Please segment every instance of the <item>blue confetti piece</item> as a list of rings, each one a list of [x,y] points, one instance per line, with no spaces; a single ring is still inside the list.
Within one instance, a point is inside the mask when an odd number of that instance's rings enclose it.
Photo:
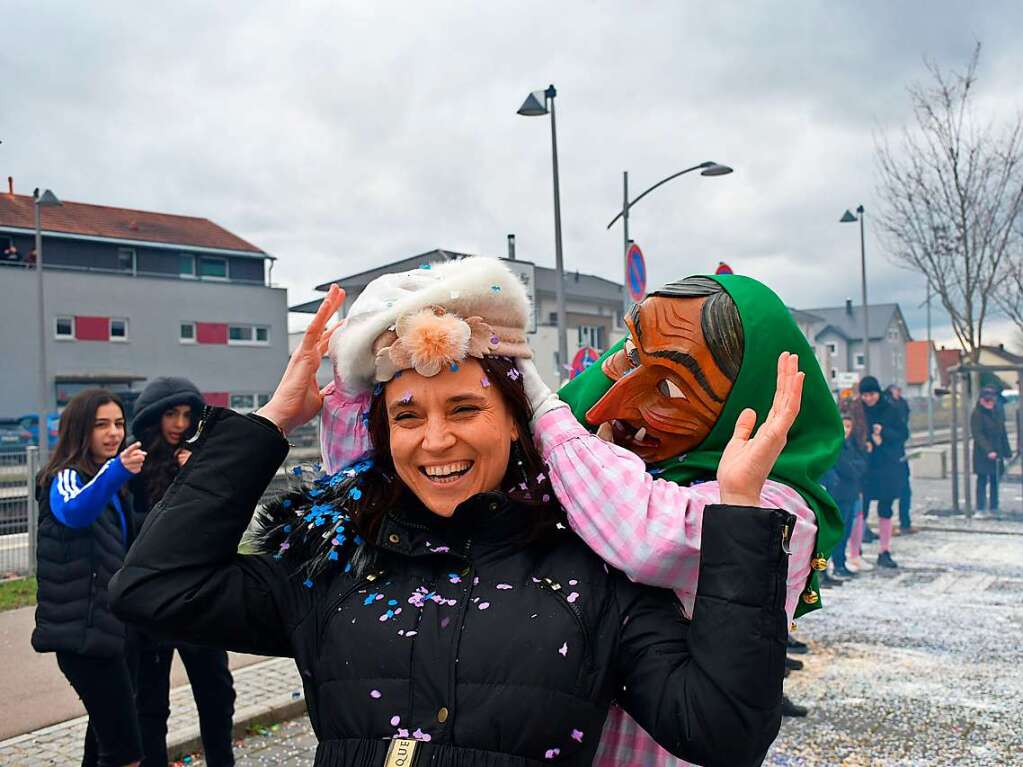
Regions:
[[[422,263],[419,268],[425,270],[430,270],[432,267],[430,263]]]
[[[362,496],[362,491],[357,487],[353,487],[350,491],[349,496],[354,500],[359,500]]]
[[[282,501],[282,508],[286,509],[290,509],[292,506],[292,502],[290,499],[286,499]]]
[[[387,603],[390,606],[396,606],[399,602],[395,599],[389,599]]]
[[[288,533],[292,532],[292,525],[288,524],[283,527],[283,529],[284,533]]]
[[[304,581],[303,585],[307,588],[312,588],[313,586],[313,581],[308,578]]]
[[[459,366],[456,362],[452,362],[450,365],[450,371],[453,372],[458,372],[459,368]]]
[[[363,539],[360,535],[356,535],[354,539],[355,546],[356,545],[360,545],[363,543]]]
[[[328,559],[332,561],[336,561],[340,558],[339,557],[338,553],[335,551],[331,551],[328,555]]]
[[[323,490],[319,488],[312,488],[308,493],[309,498],[316,498],[323,494]]]
[[[491,291],[495,293],[499,293],[501,291],[501,287],[498,285],[492,285],[491,287]]]
[[[295,466],[292,470],[293,475],[297,477],[301,476],[302,471],[300,466]]]
[[[344,568],[344,573],[347,573],[351,571],[352,567],[352,566],[351,562],[347,562]]]
[[[363,603],[365,607],[366,606],[371,605],[376,599],[377,593],[375,592],[366,596]]]
[[[383,391],[383,384],[377,382],[373,389],[373,394],[378,397]]]

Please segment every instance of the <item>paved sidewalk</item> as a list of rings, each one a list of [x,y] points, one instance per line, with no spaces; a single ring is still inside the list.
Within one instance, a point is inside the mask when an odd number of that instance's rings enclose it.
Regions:
[[[300,677],[293,661],[285,657],[261,662],[233,671],[237,696],[235,713],[236,735],[244,733],[247,728],[260,723],[266,724],[302,714],[306,709]],[[87,717],[83,716],[0,742],[0,764],[4,767],[35,767],[39,765],[72,765],[80,762]],[[168,741],[171,751],[191,752],[199,748],[197,715],[190,685],[172,689]]]

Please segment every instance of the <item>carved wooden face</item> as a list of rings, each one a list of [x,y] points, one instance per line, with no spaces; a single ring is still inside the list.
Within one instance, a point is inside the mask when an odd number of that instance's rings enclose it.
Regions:
[[[707,297],[686,298],[653,296],[644,300],[626,320],[631,335],[623,348],[604,361],[603,370],[615,383],[587,413],[587,420],[594,424],[611,423],[615,442],[635,453],[649,464],[689,452],[706,438],[719,417],[733,384],[716,363],[705,341],[701,326],[701,313]]]

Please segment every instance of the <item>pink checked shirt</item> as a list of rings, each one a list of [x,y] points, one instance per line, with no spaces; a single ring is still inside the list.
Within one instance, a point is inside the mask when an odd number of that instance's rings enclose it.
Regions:
[[[547,412],[536,424],[534,439],[549,467],[549,477],[575,531],[597,555],[638,582],[673,589],[691,616],[697,584],[703,508],[720,502],[718,482],[684,486],[649,476],[642,460],[627,450],[601,440],[579,424],[566,406]],[[321,418],[321,448],[325,468],[330,473],[367,455],[372,450],[363,414],[368,408],[369,394],[348,399],[331,384],[328,389]],[[593,764],[601,767],[647,766],[664,767],[689,764],[665,752],[623,709],[612,705]],[[790,621],[807,579],[816,536],[815,515],[795,490],[768,480],[761,495],[762,507],[783,509],[795,515],[797,520],[791,536],[787,594],[785,608]]]

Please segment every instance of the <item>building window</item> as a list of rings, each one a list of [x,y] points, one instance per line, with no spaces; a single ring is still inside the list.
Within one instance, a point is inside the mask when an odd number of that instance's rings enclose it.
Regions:
[[[109,337],[111,341],[127,341],[128,335],[128,322],[126,318],[110,318]]]
[[[118,248],[118,270],[125,272],[136,273],[136,252],[134,248]]]
[[[863,368],[865,363],[864,357],[864,353],[857,353],[855,356],[855,366],[859,368]]]
[[[181,343],[196,343],[196,327],[194,322],[181,322],[179,328],[179,339]]]
[[[195,256],[191,254],[183,253],[179,255],[179,274],[181,277],[192,278],[196,277],[196,271]]]
[[[830,378],[833,380],[837,378],[837,372],[833,367],[830,371]]]
[[[57,316],[55,323],[55,338],[67,340],[74,339],[74,317],[66,316]]]
[[[270,393],[261,393],[257,395],[257,404],[260,408],[265,405],[270,401],[271,395]]]
[[[224,280],[228,279],[228,266],[227,259],[218,257],[201,256],[199,259],[199,276],[203,279]]]
[[[837,356],[837,343],[827,343],[826,348],[830,356],[833,357]]]
[[[255,409],[255,395],[250,393],[245,394],[230,394],[230,408],[239,412],[249,412]]]
[[[0,236],[0,260],[14,262],[21,260],[12,237]]]
[[[232,345],[267,345],[269,342],[269,326],[239,325],[229,325],[228,330],[228,343]]]
[[[598,349],[604,349],[603,327],[596,325],[582,325],[578,327],[578,346],[589,346]]]

